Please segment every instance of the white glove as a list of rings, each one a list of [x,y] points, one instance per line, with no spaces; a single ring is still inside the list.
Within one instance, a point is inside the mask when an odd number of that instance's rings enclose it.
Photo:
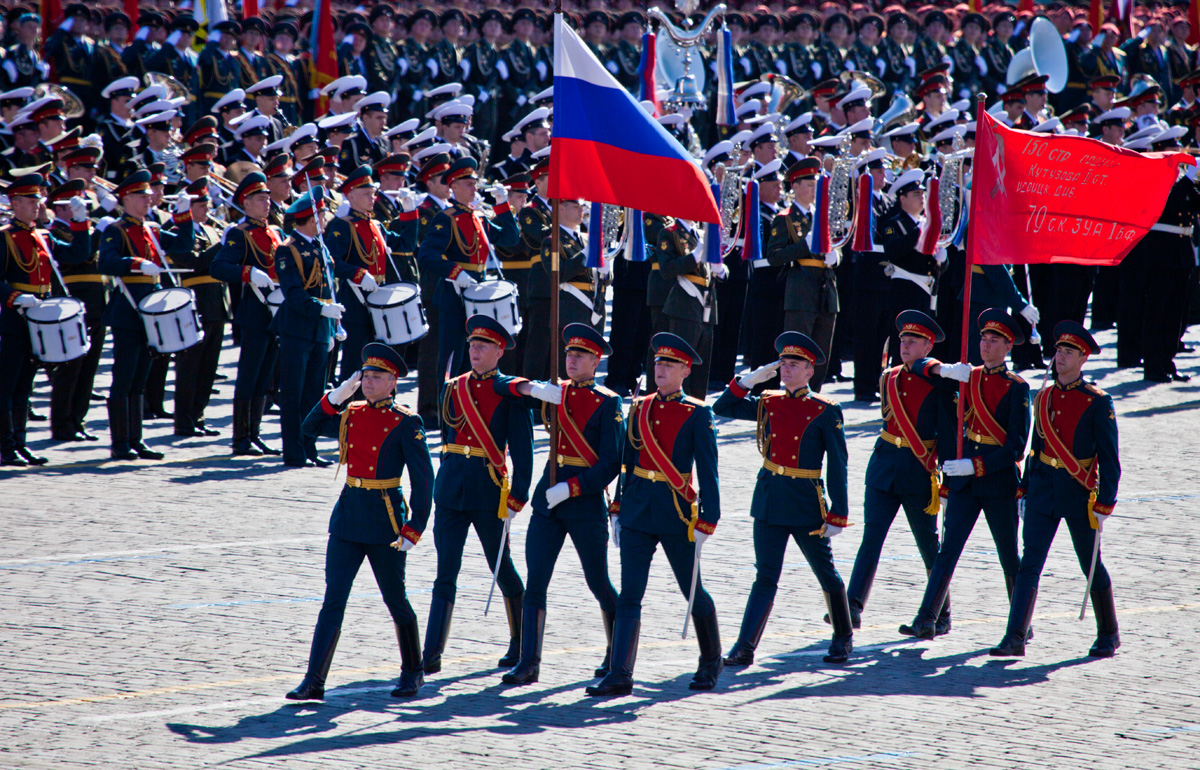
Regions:
[[[118,206],[118,199],[105,190],[101,190],[99,193],[98,200],[99,205],[107,212],[111,212]]]
[[[1093,510],[1092,515],[1096,519],[1097,525],[1096,530],[1100,533],[1103,529],[1104,523],[1112,514],[1102,514]]]
[[[949,476],[974,476],[974,467],[973,462],[969,459],[964,458],[962,459],[947,460],[943,462],[943,472]]]
[[[357,285],[363,292],[372,292],[378,289],[379,285],[376,279],[369,273],[365,273]]]
[[[455,286],[461,289],[465,289],[475,284],[476,280],[469,272],[464,270],[459,273],[453,280]]]
[[[944,363],[940,365],[939,376],[943,378],[956,380],[965,383],[969,381],[972,367],[969,363],[960,363],[946,364]]]
[[[826,522],[824,526],[825,532],[824,536],[827,538],[832,538],[839,534],[845,528]]]
[[[1034,305],[1028,304],[1020,311],[1020,315],[1032,326],[1036,326],[1040,320],[1040,312]]]
[[[139,271],[144,275],[152,277],[156,277],[163,272],[163,268],[157,265],[152,262],[143,260],[138,267]]]
[[[612,540],[613,546],[619,548],[620,544],[620,531],[619,514],[611,514],[609,517]]]
[[[691,252],[693,258],[697,264],[701,264],[705,263],[707,256],[706,249],[698,247]]]
[[[39,298],[32,294],[25,293],[19,295],[13,300],[12,305],[17,308],[26,309],[37,307],[41,304]]]
[[[397,202],[403,212],[407,213],[412,211],[416,208],[417,200],[415,196],[408,190],[402,190],[397,197]]]
[[[559,482],[547,489],[545,494],[548,507],[552,509],[561,503],[570,498],[570,490],[569,485],[565,482]]]
[[[824,255],[824,263],[830,267],[836,267],[839,262],[840,254],[836,249]]]
[[[328,397],[329,402],[335,406],[340,406],[346,402],[357,390],[361,377],[361,371],[355,371],[352,375],[331,391]]]
[[[183,192],[181,192],[176,195],[174,205],[174,212],[177,214],[182,214],[190,212],[191,204],[191,196]]]
[[[490,188],[489,192],[492,196],[496,205],[502,204],[507,202],[509,193],[506,187],[502,184],[497,184]]]
[[[561,404],[562,398],[562,390],[560,386],[547,382],[532,381],[531,384],[531,396],[539,400],[556,405]]]
[[[272,287],[273,284],[268,274],[260,269],[255,267],[251,267],[249,277],[251,284],[260,289]]]
[[[759,367],[743,377],[739,381],[739,385],[743,388],[749,390],[760,384],[768,381],[773,378],[781,365],[781,361],[778,360],[773,362]]]
[[[345,306],[339,303],[330,303],[328,304],[323,304],[320,311],[321,316],[335,320],[340,320],[344,314]]]
[[[67,202],[70,209],[72,222],[81,222],[86,221],[88,212],[86,203],[80,196],[74,196]]]
[[[696,550],[699,551],[704,543],[710,536],[698,529],[694,529],[694,539]]]
[[[1024,517],[1025,513],[1025,500],[1026,499],[1022,498],[1017,501],[1018,513],[1019,519],[1023,522]]]
[[[399,539],[399,550],[402,552],[407,552],[416,546],[416,543],[402,536]]]
[[[347,216],[350,210],[349,201],[343,200],[339,205],[335,211],[335,216],[339,218],[343,218]]]
[[[943,264],[947,259],[947,253],[945,248],[938,248],[933,255],[936,263],[939,264]]]
[[[719,280],[726,280],[728,276],[728,267],[723,263],[719,263],[712,265],[713,275]]]

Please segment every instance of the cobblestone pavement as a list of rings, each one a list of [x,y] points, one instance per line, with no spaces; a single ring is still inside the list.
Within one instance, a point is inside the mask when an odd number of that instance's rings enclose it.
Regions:
[[[1198,452],[1200,382],[1149,386],[1134,372],[1117,372],[1107,350],[1090,371],[1117,399],[1124,471],[1119,505],[1105,532],[1105,558],[1115,582],[1123,645],[1111,661],[1087,658],[1095,624],[1076,620],[1085,583],[1064,534],[1055,542],[1039,596],[1036,639],[1024,659],[990,659],[985,650],[1001,638],[1007,602],[986,527],[978,526],[956,575],[954,632],[934,642],[911,642],[897,633],[919,604],[925,573],[902,516],[892,533],[850,665],[839,667],[820,662],[829,634],[819,587],[793,546],[757,664],[722,675],[717,692],[696,694],[686,689],[696,662],[695,640],[678,638],[685,606],[660,556],[652,570],[633,696],[597,702],[582,693],[603,653],[603,626],[570,547],[564,550],[551,590],[541,683],[526,688],[501,688],[496,664],[508,638],[502,613],[482,614],[490,577],[477,544],[469,545],[446,664],[415,700],[399,702],[387,694],[400,666],[391,624],[368,571],[356,583],[324,705],[292,705],[281,697],[300,680],[321,595],[325,525],[339,486],[331,469],[283,469],[278,460],[228,457],[226,438],[172,440],[168,422],[148,423],[150,443],[168,451],[165,462],[107,463],[107,445],[48,445],[44,423],[35,423],[31,446],[53,459],[45,469],[0,473],[0,584],[4,610],[0,618],[0,768],[384,767],[625,768],[660,766],[711,770],[797,767],[1200,768],[1197,643],[1200,603],[1193,564],[1200,547]],[[759,459],[750,422],[719,425],[724,519],[705,553],[704,576],[717,604],[725,650],[732,646],[754,573],[747,503]],[[861,522],[862,478],[879,419],[877,408],[849,401],[848,384],[827,390],[844,401],[849,440],[852,518]],[[434,569],[433,542],[426,541],[409,556],[410,595],[424,627]],[[847,579],[862,529],[854,526],[833,542],[839,568]],[[220,383],[210,422],[228,431],[232,383]],[[513,529],[522,575],[525,515]],[[268,416],[267,441],[278,443],[277,420]],[[1195,374],[1199,357],[1186,354],[1180,366]],[[103,429],[103,406],[93,409],[94,428]],[[233,375],[233,359],[228,350],[222,371]]]

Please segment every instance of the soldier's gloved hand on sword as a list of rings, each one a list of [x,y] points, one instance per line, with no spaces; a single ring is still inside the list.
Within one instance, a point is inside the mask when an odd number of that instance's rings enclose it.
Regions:
[[[552,509],[561,503],[570,498],[570,486],[565,482],[559,482],[547,489],[545,494],[548,507]]]
[[[1040,313],[1036,306],[1032,304],[1028,304],[1018,312],[1031,326],[1036,326],[1040,321]]]
[[[323,304],[320,312],[323,317],[335,320],[340,320],[344,314],[345,306],[339,303],[330,303],[328,304]]]
[[[698,529],[694,529],[694,539],[697,552],[699,552],[706,540],[709,539],[710,535]]]
[[[262,270],[256,267],[251,267],[249,275],[250,283],[254,286],[260,289],[271,288],[273,284],[268,274]]]

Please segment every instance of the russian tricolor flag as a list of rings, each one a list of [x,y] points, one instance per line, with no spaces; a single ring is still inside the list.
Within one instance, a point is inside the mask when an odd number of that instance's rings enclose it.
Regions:
[[[559,14],[555,17],[554,131],[549,176],[550,198],[586,199],[699,222],[720,223],[719,210],[704,174],[689,153],[613,78]]]

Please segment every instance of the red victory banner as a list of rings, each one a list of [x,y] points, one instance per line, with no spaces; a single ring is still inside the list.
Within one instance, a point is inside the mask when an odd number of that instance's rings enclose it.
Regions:
[[[981,109],[974,154],[967,261],[978,264],[1062,263],[1101,266],[1117,265],[1157,221],[1179,172],[1179,164],[1195,164],[1192,156],[1180,152],[1140,153],[1081,137],[1044,134],[1006,128]]]

